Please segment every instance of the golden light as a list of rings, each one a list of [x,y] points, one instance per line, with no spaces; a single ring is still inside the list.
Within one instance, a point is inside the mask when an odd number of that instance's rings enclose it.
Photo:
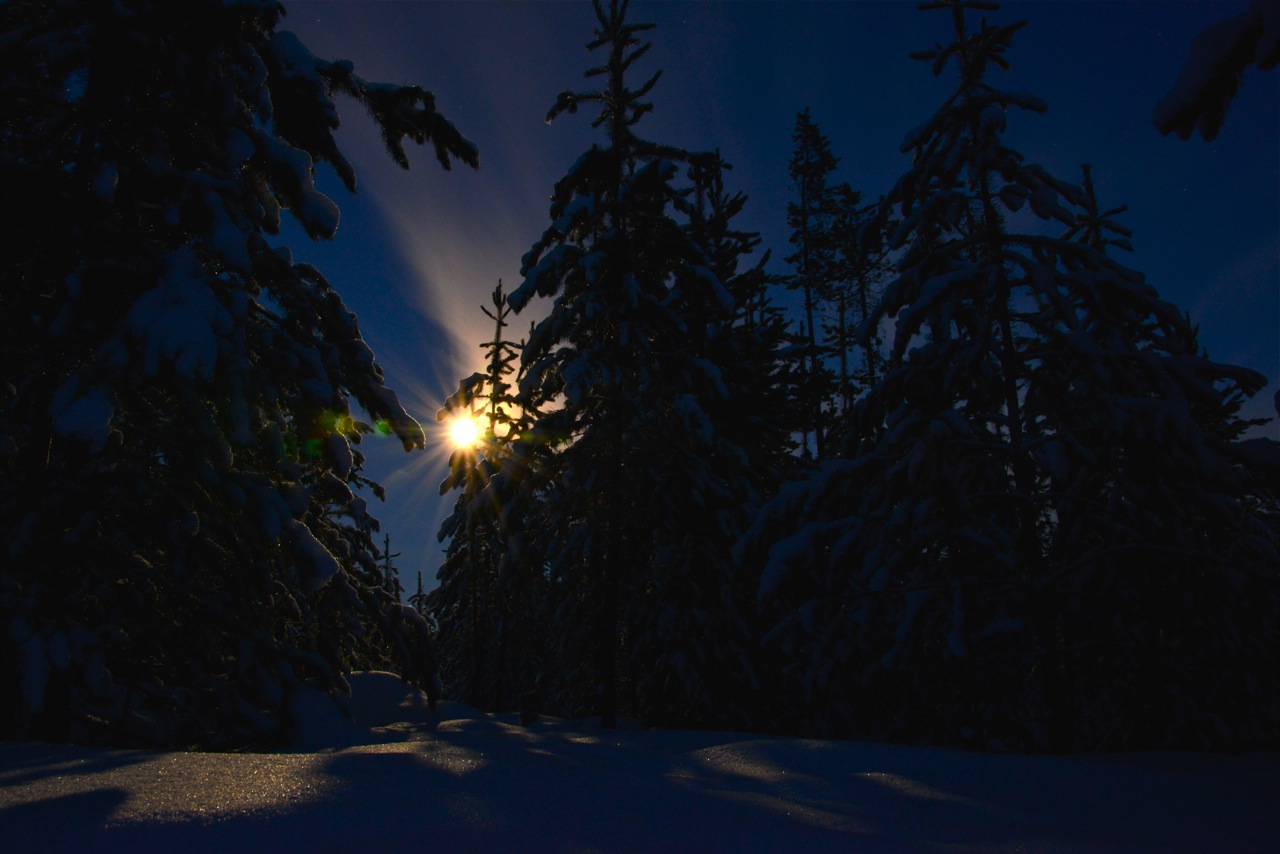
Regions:
[[[455,447],[461,449],[468,449],[474,447],[480,439],[481,431],[479,423],[476,419],[466,415],[462,415],[451,420],[448,425],[449,436],[450,440]]]

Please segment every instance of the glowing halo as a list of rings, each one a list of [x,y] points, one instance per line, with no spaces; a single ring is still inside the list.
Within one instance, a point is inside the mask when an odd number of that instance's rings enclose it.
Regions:
[[[450,441],[456,449],[470,449],[477,445],[481,436],[481,428],[478,420],[470,416],[463,415],[450,420],[447,425]]]

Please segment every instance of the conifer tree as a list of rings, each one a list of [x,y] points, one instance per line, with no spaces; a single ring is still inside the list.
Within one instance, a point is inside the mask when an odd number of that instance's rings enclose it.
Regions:
[[[400,601],[403,596],[404,588],[399,576],[399,569],[392,561],[402,554],[390,552],[389,535],[384,535],[384,541],[380,557],[382,562],[380,573],[383,587],[394,601]]]
[[[742,512],[749,518],[763,499],[769,497],[794,466],[792,430],[788,403],[795,398],[787,377],[795,362],[788,354],[792,342],[783,311],[772,302],[771,290],[781,279],[767,271],[771,253],[766,250],[749,268],[742,265],[761,244],[760,234],[736,229],[734,221],[749,201],[744,194],[727,190],[724,174],[732,169],[717,152],[691,155],[688,173],[691,187],[680,207],[687,217],[690,239],[704,251],[708,267],[733,299],[733,311],[726,316],[717,309],[713,317],[687,317],[690,330],[706,329],[705,338],[695,345],[704,351],[704,357],[717,366],[727,392],[722,400],[708,403],[717,410],[712,418],[722,439],[734,449],[726,452],[750,460],[744,471],[754,484],[748,491],[734,490],[742,499]]]
[[[789,170],[796,197],[787,205],[787,222],[792,231],[789,239],[796,251],[785,259],[797,270],[787,286],[802,291],[805,317],[802,332],[806,349],[804,386],[799,404],[806,416],[803,451],[808,456],[808,436],[812,434],[816,459],[825,457],[826,410],[833,382],[825,360],[828,350],[820,338],[820,311],[836,277],[834,232],[835,197],[830,178],[839,162],[830,149],[830,141],[821,131],[807,109],[798,114],[792,137],[794,148]]]
[[[914,165],[887,197],[878,217],[902,216],[888,240],[903,258],[872,319],[895,318],[894,342],[884,378],[855,407],[854,447],[766,509],[747,543],[774,542],[762,574],[761,595],[781,619],[773,638],[791,651],[795,681],[827,730],[989,747],[1062,750],[1170,745],[1229,746],[1274,743],[1277,688],[1277,617],[1276,534],[1253,508],[1280,468],[1274,440],[1242,440],[1241,402],[1266,384],[1254,371],[1212,362],[1201,352],[1190,321],[1134,272],[1105,254],[1127,237],[1111,210],[1100,214],[1087,171],[1085,189],[1057,180],[1003,143],[1006,111],[1046,109],[1034,96],[997,91],[987,80],[991,69],[1008,69],[1005,52],[1022,23],[969,29],[965,11],[994,4],[948,0],[922,6],[951,12],[955,40],[919,57],[957,71],[958,86],[935,115],[906,140]],[[1060,234],[1013,231],[1006,221],[1025,209]]]
[[[1280,5],[1273,0],[1252,0],[1242,13],[1211,25],[1196,38],[1191,47],[1191,55],[1171,90],[1155,105],[1152,121],[1161,134],[1175,133],[1185,140],[1197,129],[1206,141],[1214,140],[1222,127],[1228,108],[1242,85],[1244,73],[1254,66],[1263,71],[1274,70],[1280,62]]]
[[[857,257],[838,249],[833,264],[834,280],[829,284],[828,299],[829,307],[834,316],[828,316],[823,325],[824,336],[829,350],[835,357],[837,364],[835,391],[838,405],[833,400],[831,420],[835,422],[850,410],[855,393],[850,357],[857,340],[854,312],[859,305],[857,299],[859,295],[854,267]],[[832,191],[832,243],[841,249],[847,235],[853,235],[852,242],[855,246],[859,227],[858,217],[861,195],[846,183],[841,183]]]
[[[840,405],[839,412],[832,420],[832,448],[839,447],[839,435],[843,432],[855,396],[878,381],[883,360],[880,327],[870,325],[872,314],[879,297],[880,288],[892,272],[892,263],[883,239],[886,228],[866,228],[879,204],[862,204],[861,194],[844,181],[835,187],[833,195],[833,239],[836,255],[834,280],[829,301],[836,315],[825,329],[831,347],[837,355]]]
[[[448,695],[482,709],[503,709],[522,684],[529,682],[536,630],[532,606],[538,594],[514,577],[510,566],[504,574],[505,534],[499,509],[487,487],[510,455],[512,442],[526,426],[510,381],[522,345],[505,339],[510,310],[500,281],[483,311],[495,323],[494,337],[480,346],[486,351],[486,371],[465,379],[436,416],[441,421],[460,417],[478,422],[482,432],[474,447],[455,448],[450,458],[450,474],[441,485],[441,494],[460,489],[453,513],[441,526],[439,540],[449,540],[444,561],[437,575],[439,586],[427,596],[428,606],[438,627],[437,638]]]
[[[422,573],[420,569],[417,574],[417,582],[416,591],[409,598],[409,605],[420,615],[427,619],[430,615],[430,611],[426,593],[423,586]]]
[[[0,5],[4,248],[0,420],[0,523],[6,551],[0,601],[5,736],[218,746],[273,742],[288,729],[290,698],[304,686],[341,694],[344,674],[371,650],[393,657],[404,674],[434,693],[436,686],[425,622],[388,596],[379,581],[374,520],[355,488],[368,487],[356,443],[375,427],[354,419],[349,400],[409,450],[423,446],[423,432],[388,389],[352,315],[321,273],[270,242],[286,209],[313,238],[333,237],[339,210],[313,183],[316,168],[331,167],[352,191],[355,173],[334,142],[339,94],[370,111],[394,160],[407,167],[404,139],[431,144],[441,165],[477,163],[475,149],[436,111],[431,94],[417,87],[373,84],[356,75],[350,63],[321,61],[279,24],[283,9],[270,2],[17,3]]]
[[[844,181],[831,189],[831,238],[833,257],[825,301],[828,309],[823,325],[826,349],[835,357],[837,366],[828,427],[833,436],[838,435],[860,389],[875,383],[881,358],[879,329],[869,329],[864,337],[859,332],[869,321],[874,307],[878,286],[888,271],[887,254],[882,245],[865,244],[861,238],[876,205],[862,205],[861,194]],[[834,449],[838,440],[833,438],[827,445]],[[881,230],[875,228],[869,236],[881,234]]]
[[[600,108],[592,126],[604,129],[604,144],[591,147],[557,185],[552,199],[552,225],[523,260],[524,282],[508,301],[519,312],[537,295],[556,299],[549,316],[537,325],[522,356],[521,402],[544,411],[516,447],[516,462],[537,469],[536,504],[522,505],[519,537],[537,530],[543,548],[535,559],[547,567],[561,683],[558,702],[567,711],[593,706],[608,727],[620,711],[669,722],[706,720],[735,685],[750,682],[745,628],[732,608],[726,547],[718,546],[734,497],[715,466],[717,432],[709,406],[727,395],[720,367],[703,356],[707,320],[720,323],[732,316],[735,301],[709,267],[706,255],[671,213],[685,195],[673,185],[686,153],[637,137],[634,126],[652,107],[644,101],[659,75],[632,89],[626,73],[649,48],[637,36],[652,26],[625,22],[626,2],[595,3],[598,30],[588,49],[606,51],[604,64],[586,73],[603,81],[600,90],[561,94],[548,118],[592,104]]]

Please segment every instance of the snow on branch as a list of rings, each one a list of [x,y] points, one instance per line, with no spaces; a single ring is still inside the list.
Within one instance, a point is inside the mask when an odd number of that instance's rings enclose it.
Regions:
[[[1161,134],[1175,133],[1186,140],[1197,128],[1206,142],[1215,139],[1225,119],[1226,111],[1242,85],[1244,72],[1253,65],[1264,71],[1274,69],[1280,59],[1280,4],[1270,0],[1252,0],[1248,9],[1240,15],[1214,24],[1204,30],[1193,42],[1190,56],[1173,87],[1156,105],[1152,121]]]

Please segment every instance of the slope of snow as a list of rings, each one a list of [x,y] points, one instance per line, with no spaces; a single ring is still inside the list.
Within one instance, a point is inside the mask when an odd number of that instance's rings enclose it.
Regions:
[[[312,697],[294,706],[304,720],[297,747],[308,753],[218,754],[112,751],[37,744],[0,744],[0,837],[5,851],[237,851],[746,851],[1272,852],[1280,849],[1280,755],[1226,757],[1171,753],[1070,758],[984,756],[943,750],[710,732],[604,731],[589,721],[541,720],[528,727],[451,702],[430,713],[423,697],[386,673],[352,676],[354,726]]]

